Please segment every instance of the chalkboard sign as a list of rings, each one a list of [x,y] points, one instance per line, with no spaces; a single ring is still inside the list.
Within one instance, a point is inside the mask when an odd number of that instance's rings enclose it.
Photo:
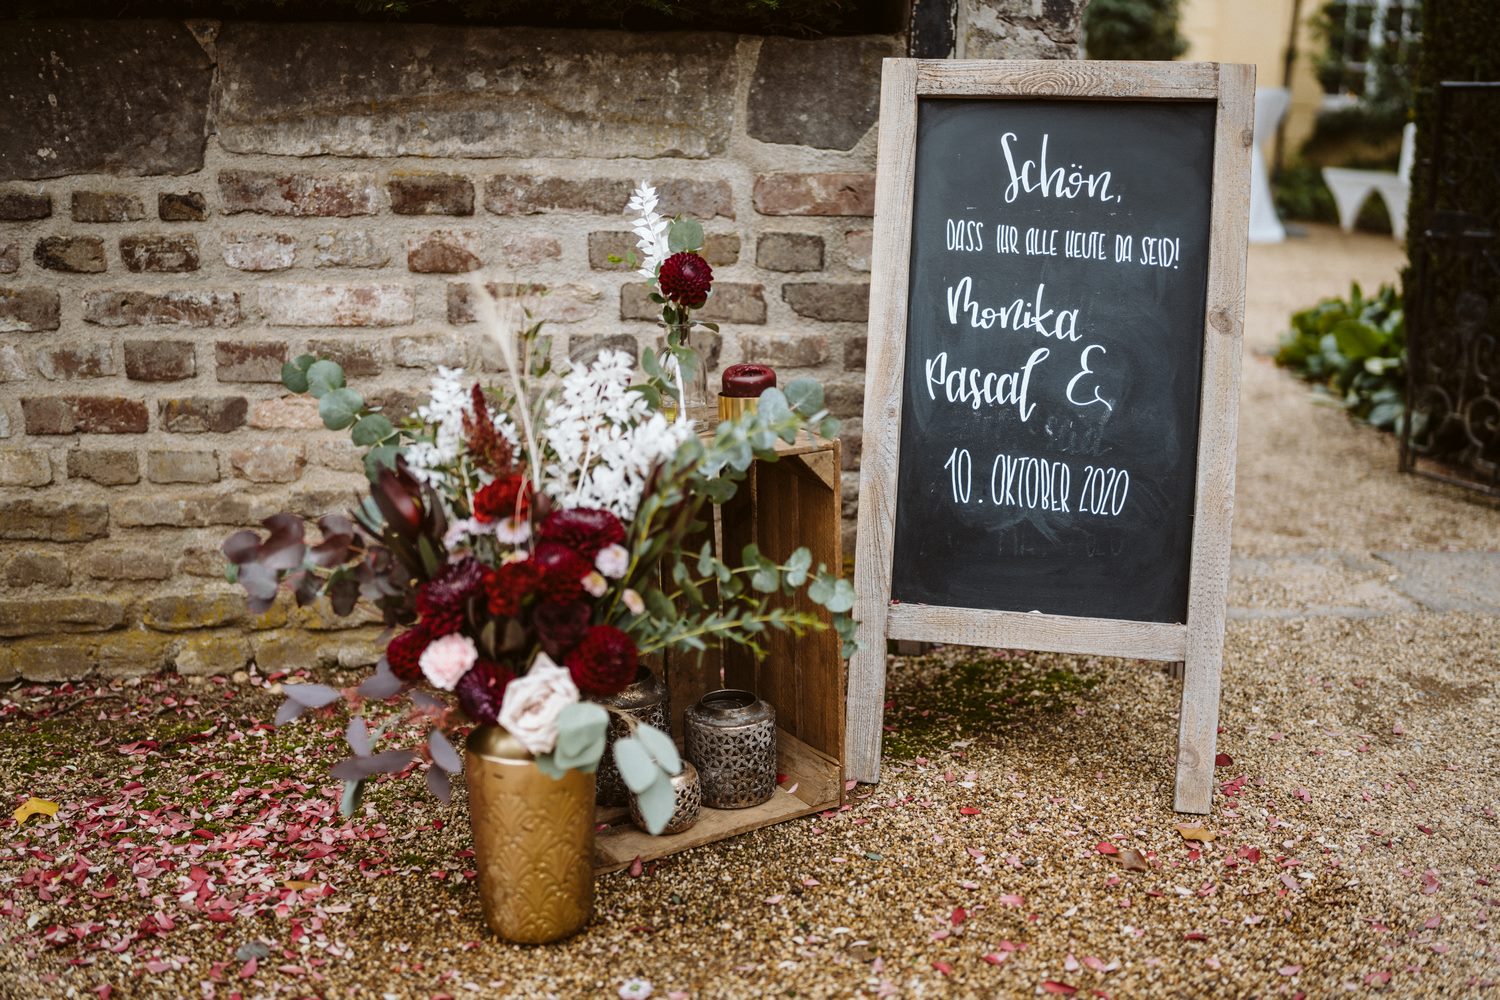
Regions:
[[[891,597],[905,602],[1154,622],[1186,622],[1216,109],[1208,102],[1077,102],[1060,112],[1056,101],[919,99],[897,516]]]
[[[1233,488],[1234,435],[1243,293],[1253,68],[1214,64],[886,61],[882,100],[856,576],[861,652],[851,661],[847,758],[853,777],[877,779],[887,637],[1185,661],[1176,807],[1204,813],[1210,800]]]

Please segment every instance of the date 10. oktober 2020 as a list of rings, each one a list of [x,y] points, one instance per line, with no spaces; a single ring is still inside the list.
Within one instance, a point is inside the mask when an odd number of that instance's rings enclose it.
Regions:
[[[982,480],[979,491],[974,489],[973,460],[968,449],[954,447],[944,463],[954,504],[975,504],[1110,517],[1118,516],[1124,508],[1130,488],[1129,470],[1086,464],[1080,477],[1076,477],[1069,463],[998,453],[990,465],[987,489]],[[1072,491],[1075,477],[1079,484],[1077,492]]]

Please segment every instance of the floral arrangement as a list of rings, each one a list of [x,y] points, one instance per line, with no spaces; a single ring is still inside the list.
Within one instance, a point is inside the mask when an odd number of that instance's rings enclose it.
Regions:
[[[466,380],[460,370],[439,369],[428,403],[399,425],[367,404],[333,361],[299,356],[282,370],[286,389],[315,396],[326,427],[347,430],[364,453],[371,493],[349,517],[323,516],[313,543],[302,520],[283,512],[264,521],[268,534],[241,530],[222,547],[254,610],[264,611],[285,587],[302,606],[325,598],[337,614],[350,614],[361,602],[377,609],[392,632],[374,675],[342,692],[321,684],[288,685],[277,723],[342,701],[352,711],[346,737],[354,754],[332,770],[346,782],[343,810],[357,809],[365,779],[428,759],[428,787],[445,801],[461,761],[446,733],[468,722],[503,726],[555,778],[570,768],[594,770],[605,748],[609,709],[600,703],[637,680],[644,658],[665,651],[701,651],[717,640],[761,650],[756,638],[770,628],[801,632],[824,623],[776,599],[801,590],[829,611],[847,646],[852,642],[852,587],[800,548],[779,564],[748,545],[737,566],[723,562],[708,544],[691,551],[686,542],[703,530],[706,505],[730,498],[755,458],[772,459],[777,440],[792,441],[803,427],[836,434],[816,382],[801,379],[766,394],[755,411],[719,425],[712,437],[696,434],[678,406],[672,420],[659,407],[672,388],[649,349],[641,360],[651,379],[633,386],[634,358],[616,351],[562,373],[552,371],[538,325],[505,321],[501,303],[478,283],[473,287],[480,319],[506,364],[504,384],[488,387]],[[615,741],[615,760],[652,831],[660,831],[673,813],[671,778],[682,766],[670,736],[625,716],[632,734]],[[711,273],[677,251],[652,264],[664,301],[708,295]],[[396,705],[373,731],[365,718],[368,704]],[[427,737],[413,746],[388,746],[415,724]],[[644,214],[654,254],[661,221]]]

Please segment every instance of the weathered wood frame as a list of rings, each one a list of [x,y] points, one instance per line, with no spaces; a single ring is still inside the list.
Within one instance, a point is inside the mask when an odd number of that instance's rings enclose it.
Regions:
[[[855,583],[860,652],[850,660],[845,765],[850,776],[869,783],[879,779],[887,638],[1185,662],[1178,738],[1174,808],[1180,812],[1206,814],[1211,806],[1234,487],[1237,410],[1242,337],[1255,67],[1238,64],[885,59],[882,85]],[[890,603],[907,326],[918,99],[932,97],[1059,100],[1208,101],[1216,103],[1211,218],[1195,497],[1187,623],[1166,624]]]

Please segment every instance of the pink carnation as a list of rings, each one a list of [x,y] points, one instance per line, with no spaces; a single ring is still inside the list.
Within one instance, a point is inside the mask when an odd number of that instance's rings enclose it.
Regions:
[[[478,653],[473,641],[466,636],[456,633],[445,636],[430,643],[420,656],[419,665],[424,675],[433,686],[442,690],[452,690],[478,659]]]

